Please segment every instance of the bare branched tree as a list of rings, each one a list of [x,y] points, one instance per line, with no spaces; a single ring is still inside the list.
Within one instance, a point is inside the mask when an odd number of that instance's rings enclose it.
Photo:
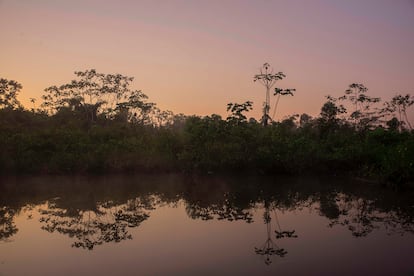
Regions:
[[[255,82],[257,81],[261,83],[266,89],[266,93],[265,100],[263,108],[263,115],[261,121],[265,127],[268,125],[269,120],[273,119],[269,116],[270,110],[270,92],[273,87],[278,80],[281,80],[287,76],[283,72],[279,72],[275,73],[273,69],[269,63],[264,63],[260,70],[260,74],[256,74],[253,78]],[[277,102],[275,106],[275,111],[279,101],[280,95],[293,95],[294,89],[287,89],[283,90],[283,89],[276,88],[274,94],[278,96]]]

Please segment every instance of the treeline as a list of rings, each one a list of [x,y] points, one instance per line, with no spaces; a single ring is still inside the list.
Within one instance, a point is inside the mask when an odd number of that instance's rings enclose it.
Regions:
[[[328,96],[319,116],[314,118],[306,114],[289,116],[280,122],[271,121],[266,103],[263,118],[258,121],[252,118],[248,119],[246,113],[252,109],[252,102],[238,103],[229,103],[227,107],[229,115],[226,119],[214,114],[206,117],[178,115],[157,108],[142,91],[130,89],[131,78],[120,75],[102,74],[92,70],[76,73],[77,79],[67,84],[47,88],[41,105],[37,108],[35,99],[31,99],[34,106],[26,110],[16,99],[22,86],[14,81],[0,79],[0,140],[2,145],[0,155],[0,170],[3,174],[16,173],[132,172],[145,171],[197,171],[206,172],[251,170],[266,173],[284,173],[295,174],[309,172],[349,173],[376,178],[383,181],[400,183],[414,180],[414,135],[407,117],[407,109],[414,104],[414,97],[398,95],[381,105],[380,99],[368,96],[366,88],[361,84],[353,84],[338,98]]]

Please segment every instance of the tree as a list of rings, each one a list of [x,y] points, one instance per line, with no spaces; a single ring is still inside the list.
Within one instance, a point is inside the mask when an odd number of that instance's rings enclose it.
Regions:
[[[74,72],[78,79],[73,80],[69,83],[58,86],[52,86],[45,89],[46,94],[42,96],[44,101],[42,107],[47,108],[51,114],[63,108],[68,108],[79,113],[83,113],[85,119],[91,122],[95,121],[99,112],[104,116],[112,118],[119,114],[126,113],[126,120],[134,120],[138,122],[143,122],[147,120],[147,115],[154,104],[150,103],[146,103],[147,96],[140,90],[134,90],[130,89],[130,85],[134,78],[117,74],[107,74],[99,73],[94,69]]]
[[[241,104],[233,103],[228,103],[227,106],[227,111],[231,111],[231,115],[227,117],[227,121],[234,121],[237,123],[247,122],[247,118],[243,113],[243,112],[247,112],[251,110],[252,110],[252,108],[253,102],[249,101],[245,102]]]
[[[174,115],[172,111],[166,110],[161,110],[157,107],[154,107],[153,110],[153,119],[155,126],[159,127],[166,126],[172,126],[174,123]]]
[[[285,89],[275,88],[275,90],[274,95],[276,96],[277,94],[277,99],[275,103],[272,119],[274,118],[277,110],[278,104],[280,100],[280,96],[288,95],[292,96],[294,95],[293,92],[297,90],[295,89]]]
[[[377,112],[374,110],[372,110],[372,104],[378,103],[381,99],[376,97],[371,97],[366,94],[368,90],[363,84],[354,83],[348,86],[350,87],[345,91],[345,95],[339,98],[339,100],[349,100],[353,107],[354,107],[354,111],[350,115],[350,120],[354,122],[354,128],[364,129],[368,128],[374,124],[378,122],[379,116],[377,116]]]
[[[297,120],[299,116],[299,114],[294,114],[292,115],[287,116],[280,122],[280,126],[285,129],[291,130],[296,128],[297,126]]]
[[[407,124],[411,131],[413,129],[412,128],[411,124],[408,119],[407,112],[406,114],[407,108],[408,108],[414,104],[414,97],[412,97],[408,94],[404,95],[399,94],[395,96],[394,96],[390,102],[385,102],[385,107],[383,110],[383,112],[391,114],[395,117],[395,113],[399,114],[398,115],[398,126],[400,130],[401,131],[402,131],[403,125]],[[395,121],[393,125],[395,126]]]
[[[139,90],[129,91],[129,95],[123,97],[122,102],[117,102],[115,110],[109,110],[108,114],[110,115],[111,111],[115,114],[125,114],[125,121],[129,121],[133,123],[145,125],[143,124],[152,124],[153,119],[150,114],[156,112],[154,103],[150,103],[146,102],[147,96]]]
[[[300,115],[299,120],[299,126],[303,128],[304,127],[310,124],[311,124],[312,120],[312,116],[309,115],[305,113],[304,113]]]
[[[13,80],[9,80],[2,78],[0,78],[0,108],[9,108],[13,109],[20,108],[21,106],[20,102],[17,100],[17,96],[21,89],[22,89],[22,85],[19,83]]]
[[[389,130],[394,131],[402,130],[401,129],[401,122],[395,117],[393,117],[393,118],[387,121],[386,124]]]
[[[337,117],[341,114],[346,113],[346,108],[342,105],[337,105],[337,99],[329,95],[325,97],[328,99],[323,105],[321,109],[320,116],[317,121],[322,136],[326,135],[337,130],[340,125],[341,120]]]
[[[337,124],[339,120],[338,115],[346,113],[346,109],[343,105],[339,105],[338,107],[337,103],[336,105],[337,99],[333,97],[328,95],[326,97],[328,101],[324,103],[324,104],[321,109],[320,116],[320,120],[323,124],[332,126]]]
[[[268,63],[264,63],[260,70],[260,74],[256,74],[253,78],[255,83],[257,81],[264,85],[266,89],[266,93],[265,100],[263,108],[263,115],[261,120],[264,126],[268,126],[268,121],[271,119],[269,115],[270,109],[270,91],[278,80],[281,80],[287,76],[283,72],[273,73],[273,70]],[[282,95],[293,94],[290,92],[295,90],[293,89],[289,89],[283,90],[276,88],[274,95],[278,95],[278,99]]]

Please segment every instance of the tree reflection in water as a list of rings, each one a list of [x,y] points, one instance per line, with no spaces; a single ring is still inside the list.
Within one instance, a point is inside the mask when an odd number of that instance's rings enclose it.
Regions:
[[[413,218],[410,212],[406,213],[400,212],[399,214],[400,209],[392,210],[384,210],[378,207],[375,200],[363,198],[353,195],[338,193],[335,198],[335,203],[336,215],[330,218],[329,227],[333,227],[336,225],[345,226],[351,232],[354,237],[365,237],[374,230],[384,227],[389,234],[394,233],[403,234],[407,232],[414,233],[414,223]]]
[[[271,215],[272,211],[274,213],[275,223],[278,229],[274,231],[276,235],[276,239],[286,238],[295,238],[299,237],[295,234],[295,230],[289,231],[282,231],[279,220],[277,214],[277,208],[274,203],[269,203],[265,200],[264,208],[264,212],[263,217],[266,228],[267,237],[265,243],[260,247],[255,247],[255,253],[264,257],[264,261],[266,265],[270,265],[272,262],[271,256],[275,256],[284,257],[288,252],[283,248],[279,247],[273,239],[272,227],[271,223],[272,219]]]
[[[4,207],[0,207],[0,241],[5,242],[10,241],[9,238],[18,232],[18,230],[14,222],[14,217],[16,213],[16,211],[6,206],[2,206]]]
[[[109,180],[81,178],[48,179],[41,177],[22,181],[18,178],[12,182],[0,181],[0,241],[9,241],[19,231],[14,218],[20,213],[30,218],[33,206],[42,206],[40,219],[43,229],[52,233],[61,233],[74,239],[72,246],[92,250],[95,246],[110,242],[118,242],[132,238],[128,228],[140,226],[150,215],[150,211],[164,203],[171,206],[179,202],[184,202],[187,215],[193,219],[253,222],[253,214],[257,207],[263,208],[266,231],[266,239],[263,245],[255,249],[256,253],[271,261],[272,254],[281,257],[286,255],[288,251],[279,247],[281,238],[296,238],[295,230],[289,231],[280,227],[276,212],[306,209],[312,210],[329,220],[328,227],[346,227],[354,237],[365,237],[379,228],[390,234],[414,233],[414,190],[407,190],[403,193],[352,181],[322,180],[312,178],[300,179],[273,179],[256,177],[208,177],[198,176],[188,180],[188,176],[140,177],[138,182],[136,177],[114,177]],[[307,229],[300,229],[301,234]]]
[[[204,202],[200,199],[192,198],[187,200],[186,208],[186,212],[189,217],[193,219],[212,220],[212,219],[232,221],[237,221],[242,220],[252,224],[253,220],[253,216],[250,210],[246,210],[241,207],[236,205],[236,203],[229,199],[229,195],[225,192],[223,199],[215,202]]]
[[[148,197],[140,197],[128,200],[123,204],[117,204],[111,201],[91,204],[90,209],[66,209],[60,208],[58,199],[53,202],[48,202],[47,207],[40,210],[41,217],[39,221],[43,223],[42,229],[51,233],[56,232],[67,235],[77,240],[71,245],[74,247],[92,250],[95,246],[110,242],[118,242],[129,239],[132,239],[132,235],[128,233],[128,228],[137,227],[149,217],[149,211],[154,209],[160,201],[154,196]]]

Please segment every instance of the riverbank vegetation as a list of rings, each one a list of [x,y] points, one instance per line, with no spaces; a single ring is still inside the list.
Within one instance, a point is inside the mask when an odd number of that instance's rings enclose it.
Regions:
[[[264,116],[258,121],[253,118],[248,119],[248,113],[252,108],[252,102],[227,104],[228,118],[214,114],[207,116],[188,116],[160,110],[142,91],[129,88],[133,78],[117,74],[101,74],[92,69],[76,73],[76,79],[67,84],[46,88],[40,105],[32,98],[33,107],[25,108],[18,102],[17,95],[22,87],[18,82],[0,79],[0,140],[2,144],[0,155],[0,170],[2,174],[31,173],[134,172],[143,171],[189,171],[208,172],[248,170],[265,173],[349,173],[395,183],[410,182],[414,181],[414,134],[406,112],[414,104],[414,98],[409,95],[396,94],[391,100],[383,102],[378,98],[369,96],[367,88],[361,84],[353,84],[339,97],[328,96],[317,118],[306,114],[294,114],[279,122],[274,121],[269,117],[268,87],[264,107]],[[294,89],[274,88],[274,95],[293,95]]]

